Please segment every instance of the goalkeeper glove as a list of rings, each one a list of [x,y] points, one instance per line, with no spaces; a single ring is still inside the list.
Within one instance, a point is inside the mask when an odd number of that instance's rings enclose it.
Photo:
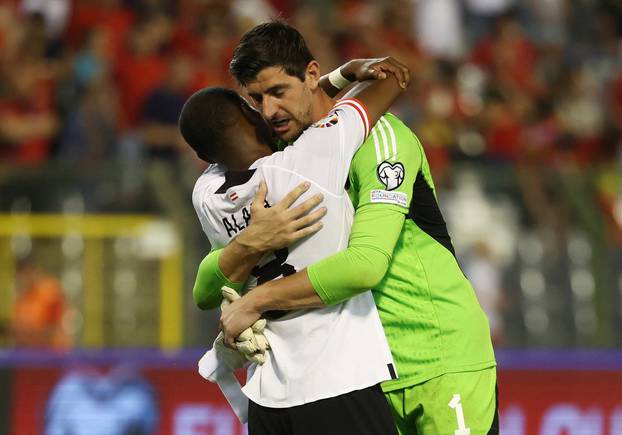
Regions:
[[[235,341],[235,345],[238,351],[245,356],[247,360],[260,365],[265,362],[265,351],[269,348],[269,344],[263,332],[266,325],[266,319],[258,319],[253,325],[241,332]],[[221,304],[221,308],[240,298],[240,295],[233,289],[224,285],[221,290],[223,296],[223,300]]]

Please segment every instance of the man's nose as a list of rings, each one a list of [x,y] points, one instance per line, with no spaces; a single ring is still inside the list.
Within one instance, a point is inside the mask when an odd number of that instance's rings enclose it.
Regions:
[[[274,99],[268,96],[263,97],[262,106],[262,113],[266,119],[271,119],[278,111],[278,106],[274,100]]]

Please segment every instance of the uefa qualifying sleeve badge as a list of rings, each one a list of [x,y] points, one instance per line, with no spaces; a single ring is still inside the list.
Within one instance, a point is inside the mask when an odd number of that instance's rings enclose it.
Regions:
[[[387,161],[383,161],[377,168],[377,176],[379,180],[383,183],[388,191],[396,189],[401,185],[404,179],[404,175],[405,171],[403,164],[401,162],[391,163]]]

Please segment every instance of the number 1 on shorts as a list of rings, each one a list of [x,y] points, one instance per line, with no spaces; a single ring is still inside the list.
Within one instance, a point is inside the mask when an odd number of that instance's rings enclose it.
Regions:
[[[460,394],[454,394],[451,400],[448,405],[450,408],[455,409],[458,428],[455,432],[455,435],[470,435],[470,429],[466,427]]]

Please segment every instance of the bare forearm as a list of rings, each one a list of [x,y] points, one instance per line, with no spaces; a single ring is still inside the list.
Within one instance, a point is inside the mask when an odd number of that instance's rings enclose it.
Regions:
[[[337,96],[341,91],[341,90],[332,85],[328,77],[328,75],[325,75],[320,78],[319,84],[322,89],[329,97],[333,98]]]
[[[350,81],[356,80],[354,72],[352,66],[352,62],[349,62],[339,67],[334,71],[321,77],[319,82],[320,86],[324,92],[332,98],[336,97],[341,91],[342,91],[343,87],[338,87],[333,84],[328,76],[338,70],[342,77],[347,76],[352,79],[346,79]],[[343,83],[344,87],[347,87],[346,83]]]
[[[246,280],[257,263],[262,257],[263,253],[249,248],[243,241],[236,238],[231,241],[223,250],[219,258],[218,265],[223,274],[230,280],[234,282],[241,282]]]
[[[199,267],[193,290],[193,297],[200,309],[211,309],[217,307],[222,300],[221,289],[225,285],[238,291],[242,289],[250,273],[265,252],[272,251],[295,242],[316,232],[321,228],[321,223],[317,222],[326,212],[325,208],[307,213],[321,202],[322,198],[316,195],[294,208],[288,209],[308,188],[308,183],[302,183],[271,208],[263,208],[268,187],[262,182],[251,207],[252,220],[250,225],[224,248],[214,250],[204,258]]]
[[[313,287],[308,277],[306,268],[303,270],[286,277],[268,282],[256,288],[244,296],[257,312],[261,313],[274,310],[291,310],[311,308],[317,308],[325,306]]]
[[[231,344],[234,339],[246,328],[250,326],[267,311],[285,311],[320,307],[324,305],[312,286],[307,276],[306,268],[298,273],[266,283],[252,290],[241,298],[224,307],[221,314],[220,323],[225,336],[225,341]]]
[[[321,307],[341,302],[373,287],[380,281],[387,271],[393,251],[404,221],[404,216],[402,212],[386,210],[382,207],[374,206],[357,211],[348,248],[292,275],[265,283],[244,296],[252,310],[260,314],[273,310],[291,310]],[[312,281],[310,274],[314,275]]]
[[[395,75],[402,88],[406,88],[410,80],[410,74],[407,67],[403,64],[391,57],[367,59],[355,59],[346,63],[331,73],[323,76],[320,80],[320,87],[332,98],[337,96],[340,92],[351,84],[358,81],[385,79],[388,73]],[[338,71],[335,82],[328,77]]]

